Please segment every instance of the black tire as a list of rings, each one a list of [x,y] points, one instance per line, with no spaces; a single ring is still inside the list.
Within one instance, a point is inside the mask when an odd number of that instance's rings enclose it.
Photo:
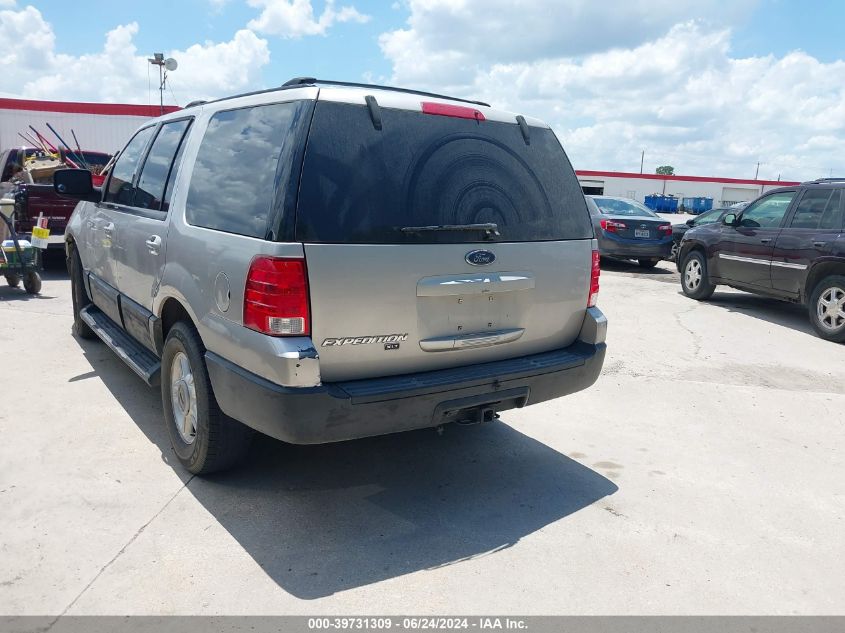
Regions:
[[[839,275],[831,275],[820,280],[813,289],[808,302],[808,309],[810,321],[817,334],[823,339],[839,343],[845,342],[845,317],[836,316],[845,313],[845,276]],[[824,306],[823,300],[827,300],[829,305],[832,299],[836,303],[829,309]]]
[[[658,259],[651,259],[639,258],[638,263],[641,268],[647,269],[651,269],[656,267],[660,260]]]
[[[6,281],[9,287],[16,288],[20,285],[21,279],[19,275],[15,274],[10,274],[5,276]]]
[[[27,293],[33,295],[40,293],[42,285],[42,282],[39,274],[35,271],[29,271],[24,274],[23,282],[24,288]]]
[[[83,273],[81,262],[78,254],[75,249],[71,253],[68,267],[71,279],[71,283],[73,314],[73,331],[79,338],[88,340],[96,338],[96,334],[91,329],[80,317],[81,310],[91,303],[84,286]]]
[[[695,250],[688,253],[681,268],[681,284],[684,294],[689,297],[696,300],[705,300],[711,297],[715,290],[715,286],[710,282],[707,269],[706,259],[701,251]]]
[[[184,467],[193,474],[208,474],[226,469],[234,465],[244,457],[248,450],[254,432],[241,423],[226,416],[219,408],[214,396],[204,359],[205,349],[199,336],[193,326],[184,322],[178,322],[169,331],[164,346],[161,368],[161,391],[165,422],[174,452]],[[180,392],[185,396],[181,401],[190,403],[178,413],[183,416],[194,416],[193,435],[179,429],[175,409],[179,408]],[[182,367],[186,359],[189,367],[190,380],[177,380],[176,402],[172,397],[174,393],[173,366]]]

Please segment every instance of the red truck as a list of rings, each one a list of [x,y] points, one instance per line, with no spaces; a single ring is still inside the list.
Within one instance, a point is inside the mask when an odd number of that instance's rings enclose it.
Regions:
[[[10,187],[14,200],[14,214],[16,231],[22,238],[28,238],[39,215],[48,219],[48,227],[51,233],[49,248],[63,249],[63,237],[68,220],[76,205],[76,200],[59,196],[53,191],[52,176],[46,182],[24,183],[19,182]],[[22,164],[22,158],[35,154],[38,150],[24,147],[5,150],[0,154],[0,168],[2,175],[1,181],[5,183],[11,179],[17,166]],[[82,150],[82,156],[93,171],[103,171],[111,158],[111,154]],[[66,150],[60,150],[62,161],[66,155]]]

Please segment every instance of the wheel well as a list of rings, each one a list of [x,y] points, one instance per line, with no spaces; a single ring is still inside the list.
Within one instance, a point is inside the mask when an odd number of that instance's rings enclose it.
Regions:
[[[701,244],[695,243],[693,245],[688,247],[682,252],[682,256],[680,259],[682,260],[688,255],[693,252],[697,251],[701,253],[706,259],[706,252],[704,248]]]
[[[184,321],[195,327],[192,318],[183,305],[177,300],[173,298],[166,299],[161,311],[162,341],[166,338],[170,329],[179,321]]]
[[[824,278],[830,275],[845,275],[845,262],[823,262],[812,267],[807,277],[802,294],[802,301],[807,302],[816,284]]]

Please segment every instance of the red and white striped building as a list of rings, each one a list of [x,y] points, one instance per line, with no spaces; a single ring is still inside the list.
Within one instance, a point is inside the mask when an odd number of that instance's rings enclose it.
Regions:
[[[32,134],[30,124],[57,147],[59,142],[45,123],[52,125],[67,143],[74,144],[71,129],[76,133],[81,149],[111,153],[121,150],[132,134],[142,123],[161,114],[159,106],[124,104],[61,102],[0,98],[0,150],[32,144],[21,138],[20,133]],[[164,113],[179,109],[172,106],[164,106]]]
[[[585,194],[602,195],[631,198],[643,203],[645,196],[653,194],[673,195],[678,198],[691,197],[708,197],[714,199],[714,206],[727,206],[734,203],[750,200],[773,188],[798,184],[794,181],[782,181],[674,175],[670,176],[621,172],[582,170],[576,170],[579,182]]]

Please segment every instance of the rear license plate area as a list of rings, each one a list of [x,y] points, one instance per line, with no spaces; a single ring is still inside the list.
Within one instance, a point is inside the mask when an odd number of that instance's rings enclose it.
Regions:
[[[634,234],[635,238],[649,238],[650,236],[650,231],[646,229],[635,229]]]

